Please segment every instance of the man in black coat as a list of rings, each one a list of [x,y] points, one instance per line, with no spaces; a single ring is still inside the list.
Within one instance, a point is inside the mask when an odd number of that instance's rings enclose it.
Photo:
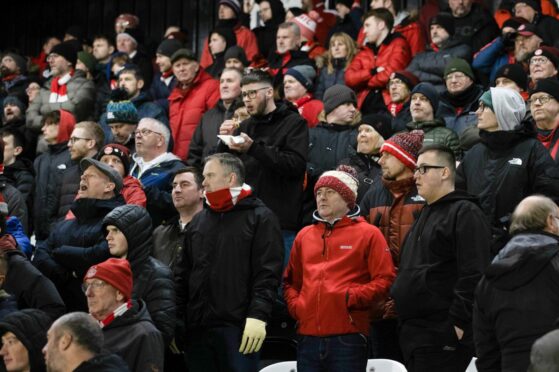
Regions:
[[[186,332],[188,368],[190,372],[209,371],[233,371],[254,372],[258,370],[259,352],[266,335],[266,324],[271,318],[272,307],[277,298],[283,259],[282,239],[277,218],[259,199],[252,195],[252,188],[244,182],[244,165],[237,157],[225,152],[207,157],[203,175],[206,201],[209,207],[198,213],[188,226],[182,258],[176,268],[177,304],[180,319],[186,321]]]
[[[535,25],[538,32],[542,37],[544,44],[555,47],[559,47],[559,42],[557,36],[559,32],[559,20],[550,16],[542,14],[542,11],[540,2],[536,0],[514,0],[513,12],[516,17],[521,17],[527,20],[531,24]]]
[[[484,269],[489,262],[490,228],[481,210],[475,203],[475,198],[465,193],[454,190],[455,160],[452,150],[440,145],[429,145],[420,151],[414,175],[418,192],[425,200],[426,204],[412,227],[401,248],[399,272],[391,290],[400,323],[400,343],[408,371],[464,371],[474,354],[471,323],[474,291]]]
[[[526,198],[516,207],[512,217],[510,232],[513,237],[494,259],[479,284],[476,292],[473,323],[474,337],[478,359],[476,363],[479,371],[526,371],[530,363],[530,350],[536,339],[556,328],[555,322],[559,315],[559,207],[548,197],[534,195]]]
[[[490,42],[499,35],[499,27],[491,13],[485,8],[483,4],[475,3],[471,0],[451,0],[447,2],[452,15],[456,32],[456,37],[460,39],[471,47],[472,52],[475,53]]]
[[[46,240],[38,243],[33,261],[34,265],[45,275],[53,281],[70,311],[86,309],[85,298],[80,287],[81,279],[91,265],[105,260],[110,257],[109,249],[104,237],[102,226],[102,220],[113,209],[124,204],[124,200],[120,193],[123,181],[119,173],[107,165],[91,158],[84,158],[80,164],[83,172],[78,193],[78,199],[73,202],[71,210],[75,218],[67,219],[56,224]],[[59,249],[61,254],[71,249],[79,249],[82,253],[79,260],[64,260],[65,255],[57,256]]]

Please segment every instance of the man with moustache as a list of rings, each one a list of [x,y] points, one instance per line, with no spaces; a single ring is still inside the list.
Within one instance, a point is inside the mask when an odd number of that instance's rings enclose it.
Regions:
[[[0,69],[1,76],[0,95],[0,99],[3,99],[9,95],[17,96],[21,101],[27,101],[27,96],[25,91],[29,83],[26,76],[27,70],[27,59],[15,53],[7,53],[1,58]]]

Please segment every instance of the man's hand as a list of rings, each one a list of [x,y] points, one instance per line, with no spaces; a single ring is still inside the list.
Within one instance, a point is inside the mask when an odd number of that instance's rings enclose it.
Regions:
[[[233,135],[234,131],[238,128],[238,124],[233,120],[225,120],[221,125],[219,130],[219,134],[222,135]]]
[[[244,139],[243,143],[238,144],[230,143],[232,144],[227,144],[230,149],[236,151],[243,153],[247,152],[250,148],[253,142],[253,140],[245,133],[241,133],[240,136]]]
[[[244,354],[248,354],[259,351],[261,347],[266,336],[266,323],[260,320],[252,318],[246,318],[246,324],[244,330],[240,347],[239,352]]]
[[[463,337],[464,331],[456,326],[454,326],[454,329],[456,333],[458,340],[461,340]]]

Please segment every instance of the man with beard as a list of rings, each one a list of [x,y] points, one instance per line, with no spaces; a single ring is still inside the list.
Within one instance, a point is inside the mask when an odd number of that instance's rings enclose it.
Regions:
[[[554,47],[559,47],[559,42],[556,37],[559,33],[559,21],[553,17],[542,14],[540,1],[534,0],[515,0],[513,10],[515,16],[524,18],[532,25],[533,25],[540,35],[545,44]]]
[[[543,41],[543,39],[537,29],[533,25],[529,24],[524,24],[519,26],[518,30],[517,35],[514,40],[515,40],[514,56],[517,63],[527,63],[529,58],[533,52],[539,48]]]
[[[1,58],[0,70],[2,81],[0,93],[0,98],[4,98],[8,95],[16,95],[21,101],[26,101],[26,89],[29,81],[25,75],[27,71],[27,59],[15,53],[7,53]]]

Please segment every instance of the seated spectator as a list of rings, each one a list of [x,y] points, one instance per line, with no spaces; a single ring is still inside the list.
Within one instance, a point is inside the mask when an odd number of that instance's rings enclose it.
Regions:
[[[117,171],[123,179],[123,186],[121,193],[126,203],[146,207],[146,196],[143,190],[143,187],[139,180],[133,177],[129,174],[131,157],[128,148],[125,147],[119,144],[107,144],[98,153],[97,158],[100,162],[106,164]]]
[[[15,312],[5,317],[0,323],[0,331],[2,346],[0,353],[6,371],[10,372],[23,371],[45,371],[45,361],[42,354],[42,349],[47,341],[47,332],[53,320],[47,314],[40,310],[34,309],[28,309]]]
[[[197,125],[198,125],[203,114],[214,106],[217,102],[219,98],[219,83],[215,80],[200,66],[192,52],[187,49],[180,49],[173,54],[171,61],[173,65],[173,72],[177,79],[177,84],[170,94],[169,99],[169,110],[170,126],[174,144],[173,153],[178,156],[181,160],[185,160],[188,153],[191,140]]]
[[[392,120],[392,129],[394,132],[398,132],[406,130],[406,126],[412,119],[410,111],[411,96],[411,92],[419,82],[419,79],[412,73],[402,69],[391,74],[388,87],[390,98],[389,104],[387,106],[388,111]]]
[[[521,94],[521,95],[526,101],[528,97],[527,91],[528,81],[528,77],[526,73],[521,64],[507,64],[502,66],[496,71],[495,75],[494,86],[497,87],[513,89],[514,90]]]
[[[23,156],[24,150],[26,143],[20,132],[12,129],[3,129],[1,132],[2,140],[4,144],[3,154],[4,174],[8,182],[17,189],[18,189],[29,207],[31,204],[31,196],[34,185],[34,178],[33,163]]]
[[[517,34],[515,38],[515,49],[514,53],[515,57],[517,63],[529,64],[529,59],[538,48],[540,48],[543,42],[543,39],[539,31],[531,24],[523,24],[518,27]]]
[[[15,96],[24,103],[27,99],[25,91],[29,83],[27,76],[27,59],[16,53],[8,52],[3,55],[0,64],[0,70],[2,77],[0,88],[0,99],[3,100],[7,95]]]
[[[123,101],[112,101],[107,105],[106,120],[111,132],[113,141],[126,147],[130,153],[135,153],[135,131],[140,120],[137,109],[133,103],[128,100]],[[107,136],[104,142],[108,142]]]
[[[543,42],[547,45],[559,48],[559,41],[557,37],[559,34],[559,20],[555,19],[556,18],[541,13],[541,5],[539,1],[535,0],[515,0],[513,10],[515,16],[524,18],[531,24],[533,24],[537,30],[539,35],[541,35]]]
[[[237,46],[232,47],[227,49],[224,56],[225,64],[225,68],[231,68],[236,69],[242,73],[245,69],[249,67],[249,62],[246,57],[246,55],[244,51],[241,47]]]
[[[178,213],[178,217],[174,218],[155,228],[153,232],[153,249],[151,253],[152,256],[166,265],[174,272],[178,261],[181,257],[184,246],[184,241],[186,228],[194,216],[203,209],[204,189],[202,185],[203,179],[202,175],[198,169],[194,167],[187,167],[176,172],[172,184],[173,189],[172,194],[173,204]]]
[[[475,77],[468,62],[462,59],[457,58],[449,62],[445,68],[444,75],[446,90],[441,93],[439,107],[435,114],[445,120],[446,126],[460,136],[465,129],[476,125],[477,119],[475,112],[477,109],[480,96],[483,92],[482,88],[475,83]]]
[[[53,228],[47,240],[38,242],[33,261],[34,265],[55,284],[69,311],[84,310],[86,306],[86,302],[80,287],[80,279],[91,265],[105,260],[110,257],[108,245],[103,237],[102,220],[112,209],[125,203],[120,193],[122,186],[122,178],[114,169],[96,160],[90,158],[86,158],[81,161],[80,165],[83,172],[81,179],[78,197],[73,203],[71,210],[76,218],[60,221]],[[79,251],[79,259],[65,260],[67,252]],[[60,250],[61,256],[57,256]]]
[[[159,70],[156,72],[150,88],[150,95],[154,102],[162,108],[167,115],[169,111],[169,104],[168,97],[176,85],[177,81],[172,69],[171,57],[179,49],[183,48],[183,44],[179,41],[175,39],[166,39],[161,42],[157,48],[155,62]]]
[[[128,261],[124,259],[111,258],[91,267],[83,278],[83,289],[87,299],[89,312],[92,317],[99,322],[103,331],[104,343],[103,348],[122,357],[128,365],[130,371],[163,371],[165,342],[162,335],[157,329],[151,319],[144,301],[132,299],[133,287],[133,275]]]
[[[301,14],[293,19],[292,22],[298,26],[300,30],[301,38],[300,37],[301,43],[300,50],[308,54],[308,56],[312,61],[326,52],[326,49],[321,45],[315,41],[315,35],[317,23],[306,14]]]
[[[428,83],[420,83],[411,91],[411,98],[410,109],[412,120],[406,125],[407,131],[420,130],[424,132],[424,137],[423,141],[424,145],[438,144],[448,147],[454,152],[455,156],[460,154],[459,141],[457,134],[453,131],[446,127],[443,119],[435,115],[439,104],[438,94],[433,86]]]
[[[133,281],[132,298],[145,302],[149,313],[154,323],[164,337],[166,344],[170,343],[174,336],[176,319],[175,292],[172,272],[167,266],[149,255],[153,249],[151,218],[145,209],[136,205],[125,205],[116,208],[104,217],[103,224],[111,256],[129,260],[133,275]]]
[[[209,34],[209,41],[208,46],[213,60],[212,64],[205,69],[212,77],[218,79],[225,66],[225,61],[224,57],[227,49],[237,44],[235,34],[231,29],[215,27]]]
[[[219,85],[220,98],[216,105],[204,114],[196,128],[190,144],[187,160],[188,164],[201,168],[204,158],[214,151],[218,141],[219,127],[226,122],[232,125],[239,125],[240,121],[235,121],[234,114],[236,109],[243,104],[240,97],[242,72],[234,68],[226,68],[221,75]]]
[[[323,103],[319,100],[313,98],[312,93],[316,73],[313,67],[305,65],[289,68],[284,76],[283,83],[283,87],[285,99],[293,104],[297,109],[299,113],[307,122],[309,128],[315,127],[319,123],[318,115],[323,109]]]
[[[316,99],[322,100],[325,91],[332,86],[338,84],[345,85],[345,77],[344,77],[347,66],[351,63],[357,52],[357,48],[354,40],[345,33],[335,33],[330,37],[329,48],[326,54],[325,60],[325,64],[320,71],[314,95]]]
[[[126,54],[129,58],[131,63],[138,67],[138,74],[141,75],[146,87],[150,87],[153,76],[153,66],[150,58],[145,52],[142,44],[144,39],[143,32],[139,27],[134,28],[126,28],[116,36],[117,51]]]
[[[99,324],[93,317],[86,313],[82,312],[74,312],[65,315],[56,320],[49,329],[47,335],[48,340],[43,349],[44,358],[48,371],[59,371],[63,370],[72,371],[101,371],[124,372],[129,371],[128,366],[122,358],[115,354],[107,354],[102,351],[104,340],[103,332]]]
[[[267,57],[273,51],[275,44],[278,26],[285,21],[285,10],[283,2],[280,0],[263,0],[259,2],[259,17],[263,24],[263,25],[252,29],[255,35],[258,43],[258,48],[262,56]]]
[[[455,34],[458,39],[470,46],[473,53],[475,53],[495,38],[499,33],[499,27],[490,12],[480,3],[476,3],[472,0],[449,0],[448,6],[453,18],[455,29]]]
[[[550,78],[539,80],[530,92],[530,98],[529,103],[532,116],[537,134],[537,138],[549,152],[551,157],[557,162],[559,161],[559,132],[556,130],[559,123],[559,82],[555,79]]]
[[[242,25],[240,21],[241,9],[240,4],[238,0],[219,0],[218,5],[218,22],[216,23],[216,27],[222,27],[231,29],[234,32],[238,45],[244,49],[248,60],[252,61],[259,53],[257,40],[253,32],[248,28]],[[207,37],[204,42],[200,59],[200,66],[205,69],[212,64],[212,60],[209,47],[209,38]]]
[[[381,8],[370,11],[365,17],[364,28],[368,43],[355,57],[346,70],[345,75],[346,84],[357,92],[358,108],[365,114],[386,111],[386,99],[382,95],[388,96],[387,85],[392,72],[404,69],[408,64],[411,58],[409,47],[406,41],[401,35],[391,32],[394,21],[392,14],[386,9]]]
[[[52,76],[42,87],[37,97],[31,101],[26,114],[27,127],[37,132],[42,128],[42,116],[49,112],[62,109],[70,112],[78,121],[88,120],[93,114],[95,102],[95,84],[91,81],[86,79],[85,74],[81,71],[74,69],[77,61],[77,52],[71,44],[66,42],[56,45],[52,49],[48,59],[51,70]]]
[[[92,53],[96,60],[97,64],[98,71],[102,72],[107,80],[108,82],[110,78],[110,63],[111,57],[115,51],[114,41],[109,37],[103,34],[99,34],[93,37]]]
[[[407,69],[419,78],[420,82],[428,82],[434,85],[439,93],[445,91],[445,82],[443,78],[445,67],[453,58],[461,58],[467,60],[471,59],[471,53],[470,46],[466,44],[460,39],[454,37],[454,23],[451,15],[445,13],[441,13],[430,20],[430,37],[431,43],[427,50],[416,55],[411,62]]]
[[[542,46],[534,52],[529,59],[529,72],[530,80],[529,85],[533,87],[539,80],[549,78],[557,78],[558,74],[559,58],[559,49],[545,46]]]
[[[526,196],[537,193],[554,198],[559,196],[559,181],[554,173],[555,163],[545,148],[534,136],[531,123],[523,122],[526,110],[522,96],[510,89],[492,88],[481,96],[477,113],[481,142],[467,152],[457,171],[456,187],[480,198],[480,206],[493,228],[493,242],[492,253],[496,254],[502,246],[509,226],[510,216],[517,204]]]
[[[332,36],[336,33],[344,33],[351,37],[352,40],[356,40],[362,25],[363,10],[358,2],[357,4],[352,0],[335,0],[335,8],[337,12],[337,21],[335,26],[331,28],[328,34],[327,44],[330,44]]]
[[[146,207],[151,216],[154,225],[158,226],[161,222],[167,218],[173,217],[176,213],[172,205],[171,194],[172,188],[171,184],[174,173],[185,166],[178,157],[167,151],[170,134],[168,127],[154,119],[148,118],[143,118],[139,123],[135,133],[136,152],[132,157],[133,163],[130,169],[130,175],[138,179],[143,186],[147,199],[147,203]]]

